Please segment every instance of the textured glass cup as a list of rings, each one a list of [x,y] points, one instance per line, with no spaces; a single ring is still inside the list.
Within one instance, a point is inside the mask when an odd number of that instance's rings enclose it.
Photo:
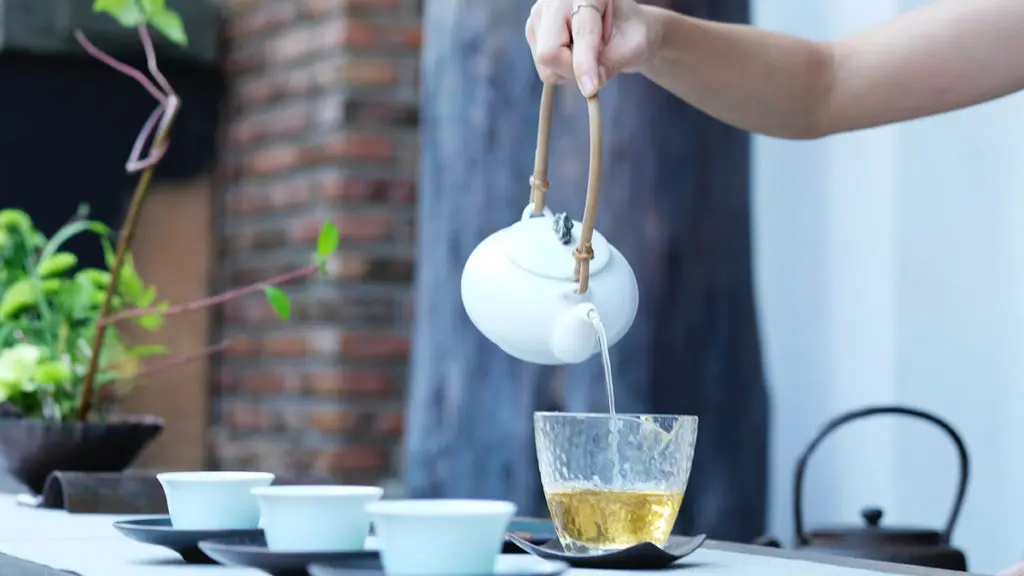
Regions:
[[[536,412],[534,416],[535,439],[540,475],[547,504],[559,539],[566,552],[597,553],[621,549],[643,542],[664,546],[669,538],[683,498],[691,468],[697,434],[698,418],[694,416]]]

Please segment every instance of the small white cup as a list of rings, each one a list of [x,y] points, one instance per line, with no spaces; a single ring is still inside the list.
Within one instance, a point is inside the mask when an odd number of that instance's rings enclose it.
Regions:
[[[366,505],[372,520],[384,570],[390,576],[474,576],[491,573],[503,546],[508,525],[518,508],[513,502],[490,500],[476,500],[437,499],[433,500],[384,500]]]
[[[172,472],[156,474],[164,490],[172,525],[175,529],[190,530],[241,530],[258,528],[260,519],[259,506],[250,491],[256,487],[269,486],[275,478],[274,474],[265,472],[200,471],[196,472]]]
[[[369,531],[370,519],[365,506],[380,499],[383,493],[381,488],[372,486],[310,485],[306,486],[274,486],[255,488],[251,491],[258,501],[268,549],[276,551],[299,552],[339,552],[363,550]]]

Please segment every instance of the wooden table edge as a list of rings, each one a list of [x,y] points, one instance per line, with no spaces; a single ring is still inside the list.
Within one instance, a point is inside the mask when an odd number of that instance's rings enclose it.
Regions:
[[[885,562],[844,557],[810,552],[789,550],[755,545],[721,541],[708,540],[703,547],[708,549],[736,553],[810,562],[847,568],[867,570],[896,575],[907,576],[984,576],[979,574]]]

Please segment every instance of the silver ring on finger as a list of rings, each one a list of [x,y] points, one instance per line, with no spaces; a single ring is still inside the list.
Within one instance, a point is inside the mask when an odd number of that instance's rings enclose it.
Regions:
[[[570,15],[571,19],[575,17],[579,11],[583,8],[589,8],[597,11],[599,15],[602,15],[600,8],[591,3],[581,2],[576,5],[572,11]]]

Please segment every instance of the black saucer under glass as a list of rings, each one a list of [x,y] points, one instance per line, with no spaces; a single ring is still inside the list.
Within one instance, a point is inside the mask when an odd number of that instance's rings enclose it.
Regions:
[[[565,552],[559,540],[554,539],[542,545],[538,545],[524,540],[514,535],[509,535],[507,539],[532,555],[543,559],[563,561],[574,567],[596,569],[637,570],[656,570],[666,568],[699,549],[707,539],[705,534],[689,537],[673,536],[665,546],[661,547],[649,542],[640,543],[623,549],[607,552],[586,554]]]

